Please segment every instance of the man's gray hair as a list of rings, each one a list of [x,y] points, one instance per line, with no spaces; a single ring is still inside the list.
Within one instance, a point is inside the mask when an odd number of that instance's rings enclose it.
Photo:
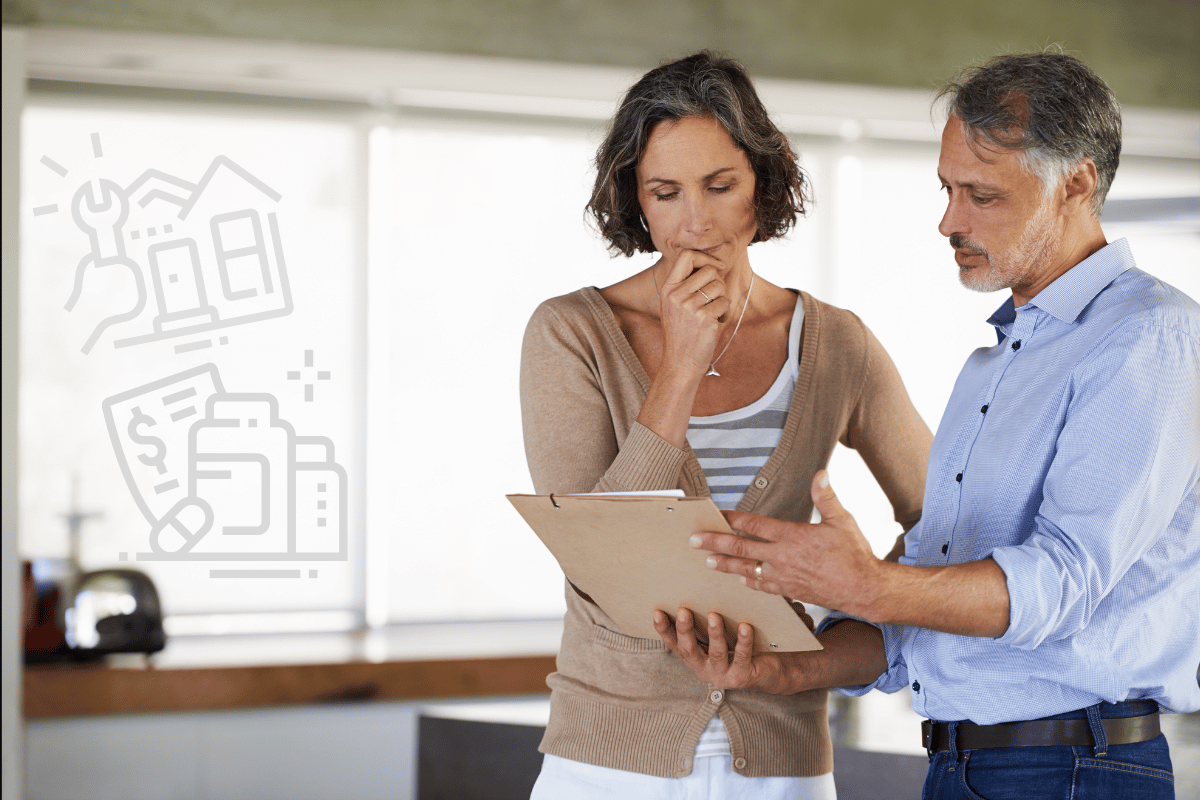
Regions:
[[[999,56],[980,66],[966,68],[940,91],[936,100],[947,99],[949,112],[961,122],[969,146],[982,157],[978,149],[981,142],[1002,149],[1019,151],[1028,169],[1039,178],[1046,192],[1056,189],[1087,157],[1096,165],[1097,181],[1091,200],[1092,213],[1098,218],[1119,163],[1121,144],[1121,115],[1116,98],[1102,79],[1078,59],[1057,51]]]

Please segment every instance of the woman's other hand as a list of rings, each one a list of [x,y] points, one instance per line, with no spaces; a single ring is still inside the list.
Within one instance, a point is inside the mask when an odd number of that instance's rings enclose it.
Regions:
[[[753,654],[754,631],[751,625],[742,622],[738,627],[736,645],[730,653],[723,621],[718,613],[708,614],[707,646],[700,643],[695,634],[693,613],[687,609],[679,609],[673,621],[664,611],[656,610],[653,619],[654,627],[668,648],[682,659],[687,666],[702,680],[720,688],[751,688],[775,694],[790,694],[808,687],[799,684],[797,679],[802,675],[801,662],[804,653],[774,653]]]

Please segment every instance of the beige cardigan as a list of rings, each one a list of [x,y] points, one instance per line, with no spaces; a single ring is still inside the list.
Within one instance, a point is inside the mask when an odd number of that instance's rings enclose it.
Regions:
[[[659,641],[627,637],[607,615],[567,583],[567,610],[556,672],[550,675],[551,717],[540,751],[583,762],[663,777],[690,775],[696,743],[714,711],[719,713],[729,735],[734,770],[745,776],[815,776],[833,769],[824,689],[783,697],[747,690],[719,690],[701,681]],[[707,496],[710,490],[691,448],[680,451],[635,421],[651,383],[606,302],[594,287],[546,301],[533,314],[525,335],[520,378],[525,448],[537,493],[682,489],[689,496]],[[858,450],[891,502],[898,522],[906,529],[919,520],[931,434],[909,400],[898,373],[884,349],[856,316],[800,294],[805,305],[799,374],[781,440],[737,508],[783,519],[809,521],[813,509],[808,489],[813,473],[825,466],[837,441]]]

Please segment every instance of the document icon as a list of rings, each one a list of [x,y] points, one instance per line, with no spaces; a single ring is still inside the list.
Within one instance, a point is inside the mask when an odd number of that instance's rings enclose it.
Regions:
[[[278,416],[278,400],[270,393],[232,393],[224,391],[215,365],[207,364],[105,399],[104,410],[112,444],[131,492],[152,527],[149,540],[151,552],[138,554],[138,560],[343,560],[347,559],[346,477],[344,468],[335,461],[333,441],[322,436],[297,436],[291,424]]]

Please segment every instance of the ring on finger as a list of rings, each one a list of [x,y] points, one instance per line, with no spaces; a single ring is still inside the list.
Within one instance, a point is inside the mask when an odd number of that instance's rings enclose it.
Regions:
[[[712,302],[712,298],[711,298],[705,293],[701,290],[697,290],[705,299],[707,304]]]
[[[759,560],[756,564],[754,568],[754,576],[756,580],[761,581],[763,580],[763,561]]]

